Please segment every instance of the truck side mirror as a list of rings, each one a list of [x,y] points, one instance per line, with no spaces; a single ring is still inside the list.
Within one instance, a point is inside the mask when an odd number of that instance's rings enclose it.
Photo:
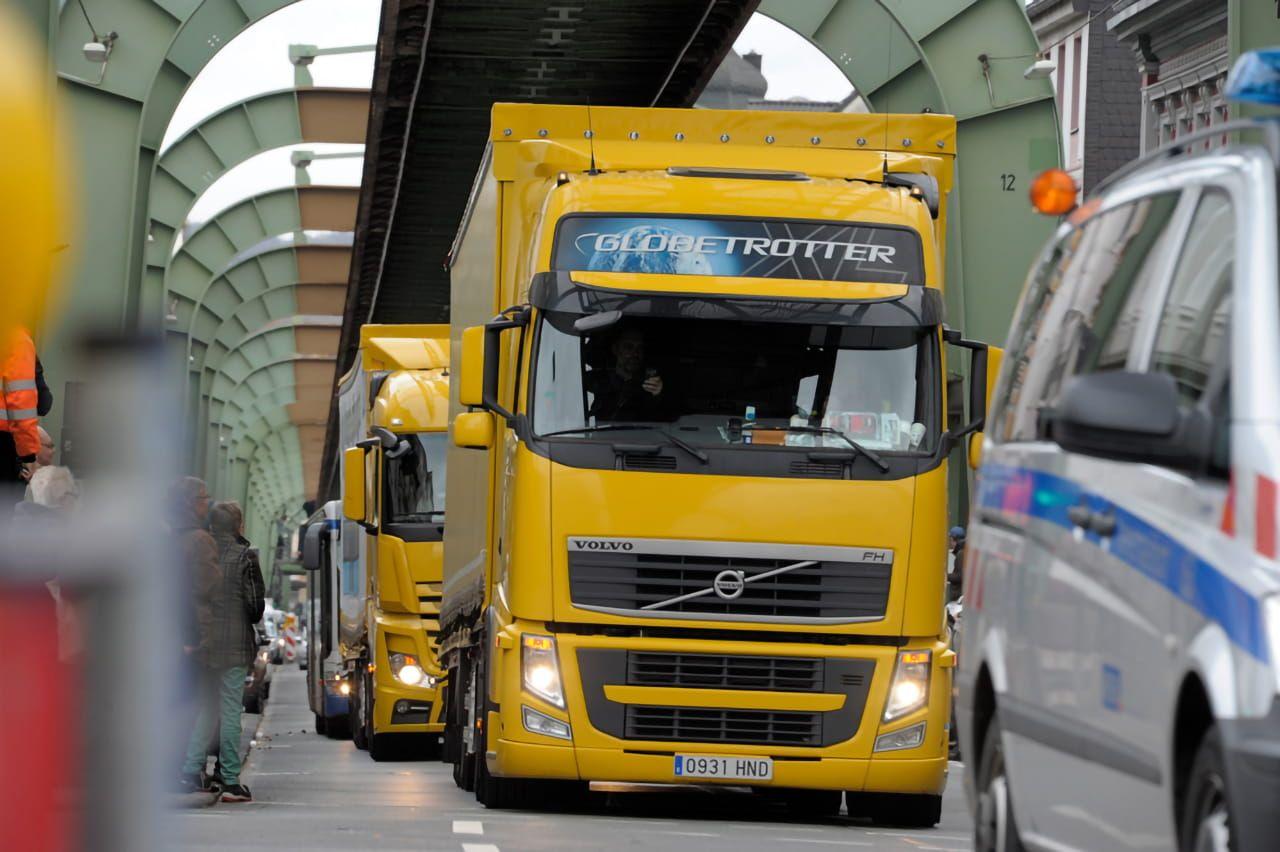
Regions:
[[[342,472],[343,488],[342,500],[344,517],[363,524],[366,516],[365,496],[366,492],[365,477],[365,449],[361,447],[350,447],[343,452]]]
[[[461,413],[455,417],[452,428],[452,437],[454,445],[460,448],[486,450],[492,447],[494,440],[494,424],[492,415],[487,411]]]
[[[321,535],[324,529],[324,521],[319,521],[308,526],[303,539],[302,556],[302,563],[305,570],[310,572],[319,570],[321,566],[320,553],[320,547]]]
[[[993,348],[984,342],[965,339],[957,330],[945,329],[943,335],[944,342],[960,348],[969,349],[972,354],[970,363],[969,378],[968,408],[969,420],[964,426],[950,431],[950,439],[957,440],[972,433],[981,432],[984,427],[990,396],[990,391],[993,386],[990,354]],[[1003,351],[996,348],[996,370]]]
[[[469,327],[463,331],[460,363],[456,364],[459,386],[459,400],[462,405],[470,407],[479,407],[483,405],[484,350],[485,336],[483,326]]]
[[[980,431],[972,433],[969,437],[967,459],[969,467],[974,470],[978,470],[981,464],[984,437],[984,433]]]
[[[527,326],[530,318],[530,308],[523,306],[507,309],[484,326],[483,350],[482,407],[502,417],[509,423],[515,419],[515,414],[502,405],[499,399],[500,367],[501,363],[501,338],[504,331]]]

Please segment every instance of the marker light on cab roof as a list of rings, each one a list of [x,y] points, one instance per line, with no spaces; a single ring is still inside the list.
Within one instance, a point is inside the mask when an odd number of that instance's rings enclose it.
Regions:
[[[1225,88],[1226,100],[1251,102],[1273,106],[1280,106],[1280,48],[1269,48],[1241,54],[1229,74]]]

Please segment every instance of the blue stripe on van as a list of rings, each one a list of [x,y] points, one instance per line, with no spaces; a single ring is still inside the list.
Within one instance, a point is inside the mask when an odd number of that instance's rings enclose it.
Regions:
[[[340,521],[337,519],[325,519],[325,529],[330,530],[335,530],[339,529],[340,525]]]
[[[1232,642],[1264,664],[1269,657],[1259,601],[1215,567],[1166,533],[1078,483],[1043,471],[999,465],[984,465],[978,487],[978,504],[984,509],[1002,514],[1035,518],[1073,532],[1075,528],[1067,513],[1072,506],[1084,504],[1094,511],[1113,509],[1117,526],[1110,543],[1111,555],[1160,585],[1208,619],[1218,624]],[[1089,531],[1085,537],[1096,545],[1102,544],[1099,536]]]

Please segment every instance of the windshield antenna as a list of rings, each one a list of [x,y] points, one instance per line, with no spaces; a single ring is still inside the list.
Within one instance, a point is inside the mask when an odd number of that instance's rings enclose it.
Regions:
[[[594,134],[591,115],[591,109],[590,96],[588,96],[586,105],[588,130],[587,128],[586,135],[589,144],[590,166],[588,173],[590,175],[596,175],[600,173],[597,167],[594,152]]]

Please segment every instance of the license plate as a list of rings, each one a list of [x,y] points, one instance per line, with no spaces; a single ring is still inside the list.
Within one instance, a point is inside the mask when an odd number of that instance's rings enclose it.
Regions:
[[[767,781],[772,779],[773,765],[771,758],[705,755],[678,755],[674,756],[674,775],[678,778],[696,778],[759,781]]]

